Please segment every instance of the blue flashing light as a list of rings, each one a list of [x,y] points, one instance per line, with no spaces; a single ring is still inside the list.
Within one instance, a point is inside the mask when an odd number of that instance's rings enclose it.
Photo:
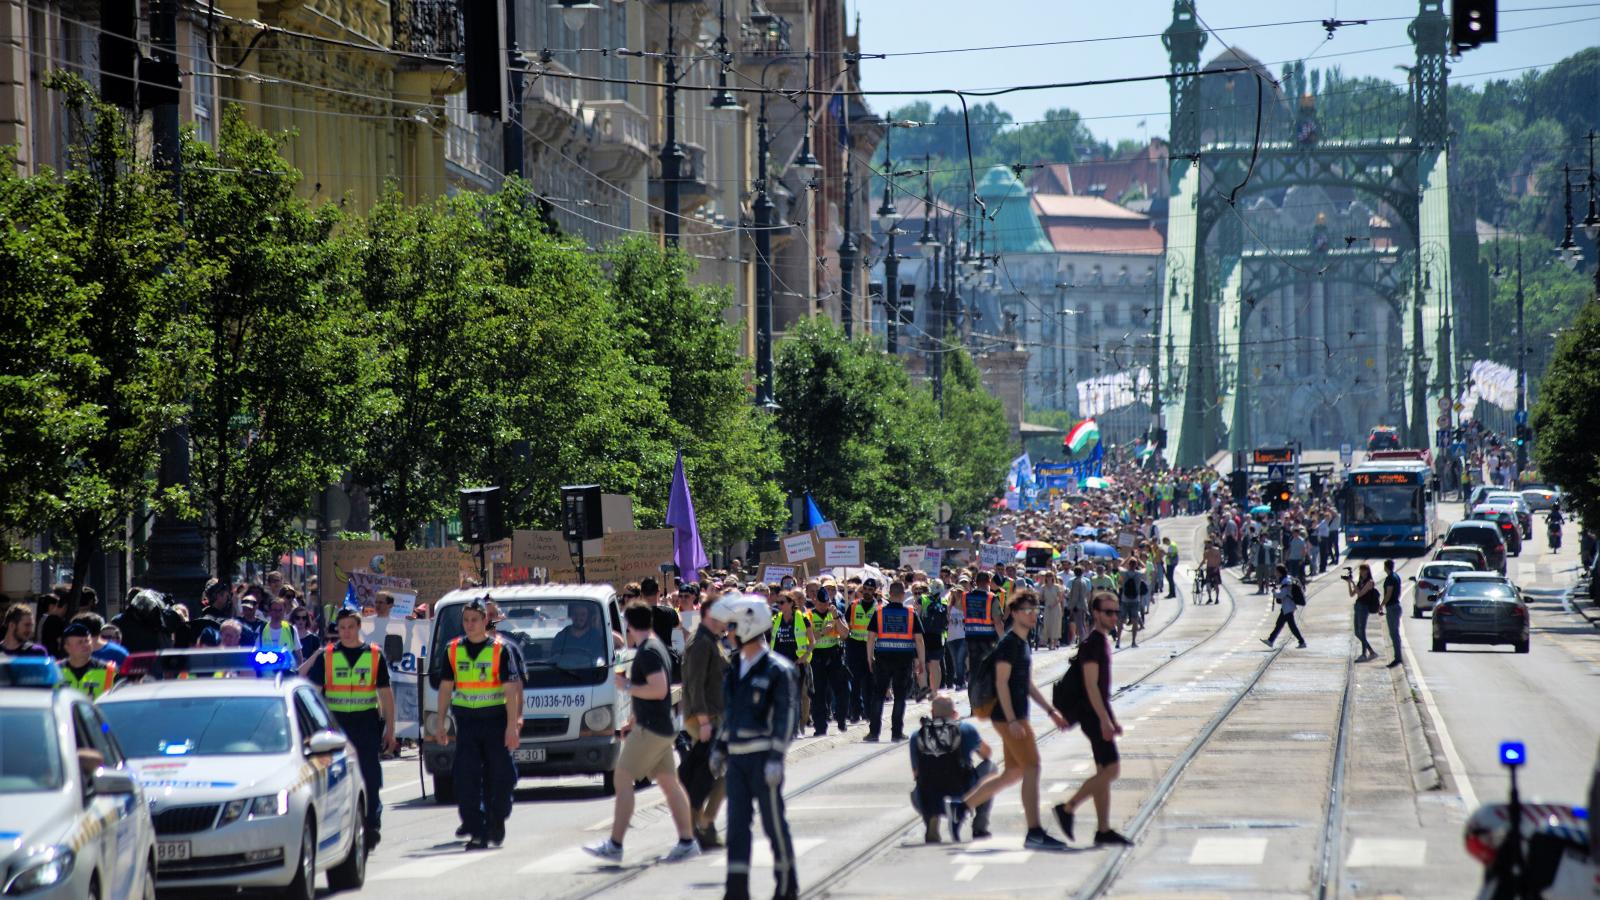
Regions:
[[[58,665],[54,659],[43,656],[29,656],[7,657],[0,656],[0,687],[22,687],[49,688],[61,683],[62,679]]]
[[[1517,767],[1526,763],[1526,752],[1525,745],[1519,741],[1507,741],[1501,743],[1499,751],[1500,760],[1503,765],[1510,767]]]
[[[268,666],[274,666],[278,664],[280,660],[280,655],[274,651],[257,651],[254,656],[254,660],[257,665]]]
[[[1587,808],[1582,807],[1572,807],[1572,814],[1573,818],[1582,821],[1587,821],[1589,817]]]

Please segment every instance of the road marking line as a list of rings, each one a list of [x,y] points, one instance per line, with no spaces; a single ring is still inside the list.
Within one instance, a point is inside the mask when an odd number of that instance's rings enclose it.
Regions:
[[[751,848],[751,866],[771,868],[773,864],[770,843],[764,840],[758,841],[753,840]],[[793,840],[794,855],[797,859],[816,847],[824,843],[824,839],[810,838],[799,838]],[[707,859],[707,867],[721,869],[726,865],[726,859],[720,854]]]
[[[594,866],[606,865],[605,862],[587,853],[580,847],[572,847],[536,860],[518,870],[518,874],[553,873],[567,873],[580,872]]]
[[[1022,865],[1028,863],[1034,851],[1024,850],[1015,851],[983,852],[965,852],[957,854],[951,858],[952,863],[958,865],[984,865],[988,864],[1007,865]]]
[[[1047,790],[1047,793],[1054,794],[1065,792],[1070,787],[1071,783],[1069,782],[1055,782],[1050,785]]]
[[[486,856],[457,851],[447,854],[420,859],[383,871],[367,873],[367,881],[418,880],[435,877],[473,862],[483,860]]]
[[[1089,771],[1091,766],[1090,763],[1084,762],[1079,762],[1072,767],[1072,772],[1076,774],[1085,773]]]
[[[1478,802],[1467,776],[1467,771],[1448,732],[1446,725],[1418,663],[1410,640],[1402,640],[1402,652],[1407,664],[1406,668],[1415,680],[1419,692],[1434,724],[1459,794],[1463,801],[1468,816],[1477,810]]]
[[[1139,722],[1147,721],[1151,717],[1147,715],[1145,716],[1136,717],[1134,721]]]
[[[421,785],[420,781],[409,782],[381,789],[380,796],[386,796],[396,792],[416,789],[420,789]]]
[[[1350,867],[1375,866],[1398,867],[1420,867],[1424,865],[1427,842],[1422,840],[1363,838],[1355,838],[1345,864]]]
[[[969,882],[975,879],[982,869],[983,865],[972,864],[964,866],[954,874],[954,880],[958,882]]]
[[[1267,838],[1236,838],[1204,837],[1197,840],[1188,860],[1189,865],[1259,865],[1263,862],[1268,843]]]

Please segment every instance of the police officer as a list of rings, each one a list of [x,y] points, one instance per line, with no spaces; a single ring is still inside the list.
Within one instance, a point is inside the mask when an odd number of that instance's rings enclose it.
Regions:
[[[830,718],[835,718],[839,731],[845,731],[849,702],[849,691],[840,642],[848,632],[835,605],[832,584],[824,583],[816,586],[814,598],[810,602],[814,638],[812,652],[812,676],[814,695],[812,704],[814,736],[824,736],[827,732]],[[806,591],[811,594],[811,585]]]
[[[802,607],[803,594],[800,590],[790,589],[779,593],[778,613],[774,618],[769,640],[772,649],[795,664],[801,677],[800,706],[796,726],[799,730],[810,717],[811,698],[809,692],[811,677],[810,665],[813,651],[814,626],[809,612]]]
[[[438,653],[430,678],[438,685],[439,709],[448,709],[455,725],[457,746],[453,759],[452,775],[462,826],[469,838],[465,849],[476,850],[501,845],[505,836],[505,819],[510,815],[516,774],[511,754],[520,744],[524,676],[520,657],[497,634],[489,632],[489,606],[482,600],[472,600],[461,609],[464,635],[451,640],[442,653]],[[436,722],[434,740],[442,745],[450,741],[442,715]]]
[[[725,770],[728,811],[725,900],[748,900],[751,842],[751,804],[756,803],[771,847],[776,885],[775,900],[799,897],[799,889],[794,850],[782,795],[785,756],[797,725],[800,681],[792,663],[767,648],[773,615],[765,600],[758,597],[734,595],[721,598],[708,614],[727,624],[727,635],[739,646],[724,678],[726,709],[712,752],[712,771]]]
[[[116,664],[92,658],[93,644],[91,633],[86,625],[75,622],[66,626],[61,633],[63,648],[66,654],[61,668],[63,678],[66,684],[79,690],[93,700],[97,699],[108,691],[113,685],[117,671]]]
[[[304,677],[321,687],[327,705],[355,748],[366,787],[365,844],[369,851],[379,843],[381,824],[382,752],[397,749],[395,733],[395,700],[388,669],[379,646],[361,641],[361,616],[355,609],[343,608],[337,613],[336,626],[339,640],[329,643],[302,665]]]
[[[847,607],[846,620],[848,631],[845,659],[851,682],[849,718],[853,721],[864,719],[868,711],[873,682],[870,654],[867,641],[868,632],[876,610],[878,581],[870,576],[861,583],[858,596]]]
[[[968,664],[968,671],[975,671],[992,650],[1005,626],[1000,597],[990,589],[990,573],[980,571],[975,576],[973,588],[966,593],[963,606]]]
[[[868,743],[880,740],[882,714],[886,691],[892,690],[894,699],[891,720],[891,739],[897,741],[905,739],[904,718],[907,699],[914,683],[914,677],[922,674],[925,662],[925,646],[921,619],[905,603],[905,585],[897,580],[890,583],[887,603],[878,609],[868,635],[868,644],[875,679],[870,704],[869,731],[865,738]]]

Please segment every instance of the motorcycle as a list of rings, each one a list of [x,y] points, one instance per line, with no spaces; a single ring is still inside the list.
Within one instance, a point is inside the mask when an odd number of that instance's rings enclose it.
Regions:
[[[1499,757],[1511,774],[1511,786],[1509,803],[1483,805],[1466,822],[1464,838],[1467,852],[1485,866],[1485,876],[1477,900],[1591,900],[1600,895],[1600,862],[1590,852],[1590,823],[1585,808],[1559,804],[1523,803],[1518,793],[1516,772],[1526,761],[1526,750],[1520,742],[1502,743]]]
[[[1561,545],[1563,518],[1553,511],[1547,518],[1547,538],[1550,550],[1555,551],[1559,550]]]

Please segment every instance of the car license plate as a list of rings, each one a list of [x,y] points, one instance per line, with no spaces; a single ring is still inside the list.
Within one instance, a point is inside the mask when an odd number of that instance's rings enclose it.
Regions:
[[[540,763],[545,761],[546,757],[546,748],[519,748],[513,752],[514,761],[518,763]]]
[[[191,841],[158,841],[156,849],[157,863],[189,860],[191,853]]]

